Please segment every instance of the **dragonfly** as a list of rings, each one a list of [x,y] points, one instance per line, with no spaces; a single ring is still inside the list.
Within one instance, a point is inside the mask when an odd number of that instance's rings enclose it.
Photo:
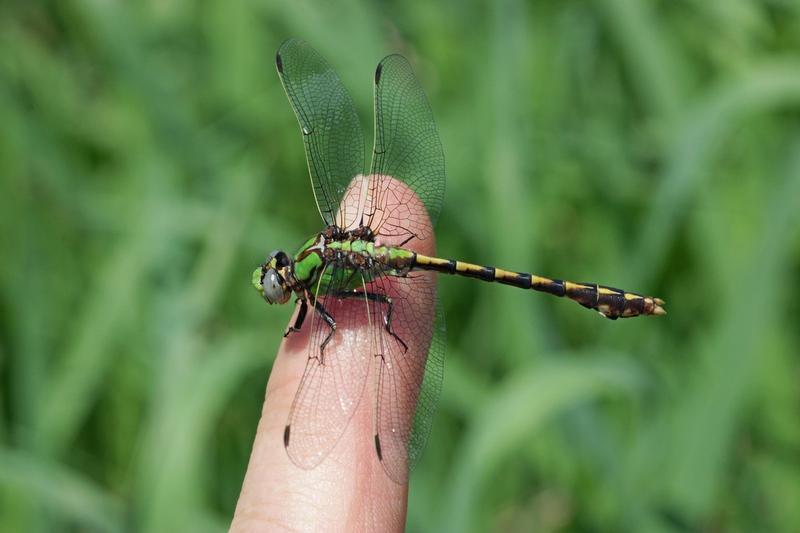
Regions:
[[[280,46],[275,57],[278,75],[300,126],[315,202],[325,228],[312,236],[292,255],[276,250],[253,272],[252,285],[269,304],[286,304],[295,294],[298,311],[285,336],[301,330],[306,320],[311,320],[306,366],[284,427],[283,444],[291,461],[301,468],[314,469],[328,456],[341,437],[367,389],[373,394],[373,442],[375,454],[390,479],[403,485],[424,449],[442,383],[445,346],[445,325],[435,274],[444,273],[543,292],[572,300],[610,319],[666,314],[661,299],[594,283],[580,283],[427,255],[421,251],[434,249],[432,228],[444,205],[445,167],[443,148],[429,103],[409,61],[400,55],[389,55],[379,62],[374,75],[374,144],[369,172],[364,173],[365,142],[353,101],[333,68],[312,46],[299,39],[290,39]]]

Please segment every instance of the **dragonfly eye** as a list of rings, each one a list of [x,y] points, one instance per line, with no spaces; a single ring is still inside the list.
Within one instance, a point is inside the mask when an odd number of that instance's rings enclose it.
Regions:
[[[270,268],[264,275],[262,282],[263,292],[263,296],[268,303],[273,304],[282,304],[287,302],[290,297],[290,292],[283,279],[274,269]]]
[[[276,269],[280,269],[290,264],[290,260],[288,255],[284,251],[276,250],[270,253],[266,263],[270,264],[276,268]]]
[[[274,253],[274,257],[277,270],[283,268],[290,264],[290,260],[287,254],[282,251],[278,251]]]

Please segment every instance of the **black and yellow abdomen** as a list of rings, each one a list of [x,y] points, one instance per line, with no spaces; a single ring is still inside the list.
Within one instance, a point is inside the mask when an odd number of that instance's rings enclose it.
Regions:
[[[484,281],[497,282],[525,289],[531,289],[561,297],[565,296],[588,308],[593,309],[609,319],[625,318],[643,315],[662,315],[666,313],[663,300],[594,283],[579,283],[543,277],[527,273],[515,272],[493,267],[477,265],[460,261],[444,259],[416,254],[413,269],[429,270],[479,279]]]

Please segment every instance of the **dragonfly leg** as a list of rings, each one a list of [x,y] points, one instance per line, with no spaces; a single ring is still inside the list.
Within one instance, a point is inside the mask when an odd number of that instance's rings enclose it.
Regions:
[[[387,304],[388,309],[385,318],[384,316],[385,327],[387,332],[394,337],[397,342],[401,344],[405,354],[408,350],[408,345],[396,334],[392,327],[391,320],[392,322],[393,304],[392,299],[384,295],[374,295],[383,298],[383,300],[379,300]]]
[[[330,341],[336,329],[336,323],[333,317],[324,307],[320,302],[316,300],[313,296],[309,295],[315,310],[322,317],[326,324],[330,327],[330,331],[320,346],[320,356],[323,356],[325,347]],[[323,364],[323,361],[319,362]]]
[[[417,237],[417,235],[413,233],[412,234],[398,245],[399,247],[403,247],[406,244],[413,239]]]
[[[384,294],[365,292],[355,289],[355,290],[339,292],[336,296],[342,298],[356,298],[365,297],[369,300],[379,302],[387,305],[387,312],[384,318],[384,326],[387,332],[403,347],[404,353],[408,351],[408,346],[396,333],[392,327],[392,317],[394,305],[392,299]]]
[[[288,337],[289,334],[295,332],[300,331],[303,323],[306,317],[308,308],[307,300],[304,298],[298,300],[300,303],[300,308],[296,319],[293,325],[289,326],[289,327],[284,334],[284,337]]]

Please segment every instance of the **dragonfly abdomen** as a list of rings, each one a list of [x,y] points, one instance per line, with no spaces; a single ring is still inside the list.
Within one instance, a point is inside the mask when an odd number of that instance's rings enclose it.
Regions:
[[[580,283],[543,277],[532,274],[511,271],[489,266],[482,266],[455,260],[444,259],[416,254],[413,269],[430,270],[500,283],[526,289],[531,289],[561,297],[567,297],[583,306],[597,311],[604,316],[611,319],[632,317],[642,315],[661,315],[666,313],[662,306],[663,300],[594,283]]]

